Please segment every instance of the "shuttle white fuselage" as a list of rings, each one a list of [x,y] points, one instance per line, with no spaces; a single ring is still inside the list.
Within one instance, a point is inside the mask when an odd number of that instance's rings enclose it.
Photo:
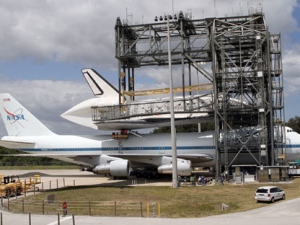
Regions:
[[[124,101],[121,105],[119,102],[120,94],[110,83],[93,69],[83,69],[82,72],[96,98],[89,99],[82,102],[73,107],[62,114],[61,117],[74,123],[91,128],[101,130],[141,129],[168,126],[170,125],[170,108],[169,98],[161,98],[136,101]],[[202,94],[204,95],[186,96],[184,100],[182,97],[174,97],[175,120],[175,124],[192,124],[200,121],[205,122],[212,120],[212,114],[208,114],[213,112],[212,105],[212,94]]]

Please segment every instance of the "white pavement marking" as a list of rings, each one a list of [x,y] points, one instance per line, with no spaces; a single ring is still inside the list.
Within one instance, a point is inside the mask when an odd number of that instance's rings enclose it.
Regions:
[[[60,220],[60,222],[63,222],[68,220],[72,218],[72,216],[68,216],[70,217],[66,217]],[[52,222],[46,225],[54,225],[58,224],[58,221],[54,221],[56,222]]]

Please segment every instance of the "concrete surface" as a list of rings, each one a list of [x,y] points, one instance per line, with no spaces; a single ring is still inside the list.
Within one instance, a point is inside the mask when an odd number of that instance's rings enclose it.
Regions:
[[[179,218],[175,219],[163,218],[143,218],[139,217],[135,218],[113,217],[77,216],[74,217],[74,224],[72,216],[60,217],[60,225],[92,225],[96,224],[133,225],[148,225],[165,224],[180,225],[184,224],[195,225],[203,224],[216,225],[254,225],[266,225],[270,224],[275,225],[280,225],[284,224],[295,225],[300,223],[300,199],[293,199],[295,200],[281,201],[274,204],[270,204],[265,207],[240,213],[236,213],[202,218],[191,218],[185,219]],[[98,184],[101,182],[121,182],[112,180],[106,177],[100,177],[87,172],[80,172],[76,170],[46,170],[44,171],[13,171],[15,175],[25,176],[40,173],[42,177],[42,182],[47,182],[65,177],[65,183],[69,185],[73,185],[73,180],[76,179],[76,185],[91,184]],[[3,211],[1,211],[2,219],[2,224],[0,220],[0,225],[12,225],[18,224],[27,225],[54,225],[58,224],[58,215],[40,215],[18,214],[14,214]],[[158,185],[172,185],[171,182],[163,182]],[[10,175],[12,171],[2,171],[0,173]]]
[[[203,224],[216,225],[268,225],[268,224],[277,225],[287,224],[292,225],[298,225],[300,220],[300,198],[288,201],[282,201],[262,208],[240,213],[236,213],[202,218],[175,219],[163,218],[139,218],[109,217],[105,217],[75,216],[74,219],[76,225],[94,225],[98,224],[129,225],[152,225],[165,224],[180,225],[184,224],[195,225]],[[5,212],[2,212],[3,220],[3,225],[11,225],[20,224],[24,225],[29,224],[29,215],[19,214],[13,214]],[[31,215],[31,225],[54,225],[58,224],[58,216],[54,215]],[[66,217],[60,217],[60,225],[73,225],[73,219],[71,215]]]

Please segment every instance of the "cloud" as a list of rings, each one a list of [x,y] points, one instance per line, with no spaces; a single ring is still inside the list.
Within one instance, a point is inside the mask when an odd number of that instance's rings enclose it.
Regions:
[[[0,45],[0,60],[6,61],[26,57],[41,61],[54,59],[58,61],[77,62],[86,65],[94,65],[101,64],[106,67],[113,68],[117,64],[114,58],[115,38],[114,27],[117,17],[120,17],[122,21],[127,19],[131,23],[152,23],[156,15],[172,14],[173,8],[175,13],[182,11],[186,13],[191,13],[196,18],[216,16],[237,15],[246,14],[250,7],[243,1],[238,0],[230,1],[230,6],[228,0],[222,1],[213,1],[207,0],[202,2],[201,7],[199,7],[199,2],[195,0],[190,1],[167,1],[163,8],[160,1],[156,0],[149,2],[141,2],[137,0],[131,1],[108,1],[86,0],[64,0],[60,1],[50,0],[31,0],[23,2],[14,3],[8,0],[2,0],[0,12],[0,27],[2,31],[0,34],[0,41],[6,45]],[[295,28],[296,23],[292,16],[292,11],[296,4],[296,0],[282,1],[278,1],[264,0],[262,9],[266,12],[268,24],[275,32],[284,31],[289,31]],[[174,2],[174,7],[172,7],[172,2]]]
[[[284,76],[285,92],[287,96],[298,94],[300,93],[300,91],[298,85],[300,82],[299,72],[300,58],[300,45],[298,44],[299,45],[294,45],[294,49],[286,50],[283,55],[283,72]]]
[[[0,59],[5,61],[19,59],[25,57],[40,61],[50,60],[54,59],[58,61],[77,62],[84,64],[94,64],[99,60],[99,56],[103,55],[102,59],[105,64],[109,66],[112,62],[114,58],[112,50],[114,46],[114,35],[113,28],[114,21],[106,22],[111,19],[104,16],[108,12],[107,5],[97,1],[40,1],[18,2],[17,7],[5,0],[6,4],[1,5],[0,15],[2,31],[0,35],[0,41],[7,44],[0,46]],[[8,21],[7,25],[4,21]]]
[[[272,1],[268,0],[270,1],[264,1],[263,6],[263,11],[265,12],[265,16],[267,23],[269,29],[271,33],[285,33],[293,31],[297,29],[297,23],[296,19],[292,16],[293,11],[297,5],[297,1],[296,0],[284,1]]]
[[[297,83],[299,81],[297,65],[299,65],[299,46],[289,42],[289,35],[294,32],[298,32],[297,22],[292,14],[297,5],[297,0],[276,1],[272,0],[251,1],[235,0],[201,0],[193,0],[181,1],[177,0],[163,1],[155,0],[151,1],[129,0],[120,1],[112,0],[108,1],[100,0],[32,0],[22,1],[0,0],[0,43],[0,70],[2,80],[0,84],[1,92],[8,92],[12,94],[34,113],[39,118],[57,132],[72,130],[70,123],[57,119],[61,113],[83,100],[92,97],[89,88],[85,82],[76,82],[70,77],[59,80],[50,80],[48,75],[39,74],[40,78],[32,80],[26,75],[27,80],[15,79],[12,73],[8,79],[7,74],[3,74],[3,67],[8,66],[8,62],[13,64],[26,59],[27,63],[46,64],[49,60],[63,64],[72,64],[87,67],[101,68],[105,71],[98,71],[107,77],[117,73],[117,61],[115,57],[115,25],[117,17],[132,24],[150,23],[154,22],[154,16],[177,13],[181,11],[190,14],[195,19],[200,18],[246,15],[253,9],[257,9],[257,3],[261,3],[271,33],[281,33],[283,37],[283,69],[285,87],[288,95],[299,94]],[[136,69],[136,90],[162,88],[169,86],[168,67],[156,68],[152,67]],[[174,87],[181,85],[181,71],[174,66]],[[200,83],[206,83],[205,79],[200,76]],[[193,81],[195,81],[195,71],[193,71]]]
[[[34,80],[12,80],[6,77],[1,76],[0,89],[2,93],[9,93],[34,115],[52,130],[58,133],[64,132],[75,133],[79,133],[80,129],[79,127],[77,132],[71,129],[66,129],[66,127],[71,127],[70,123],[63,120],[60,115],[68,109],[82,101],[87,99],[93,97],[89,87],[84,83],[80,83],[69,81]],[[4,133],[4,129],[0,132],[0,133]]]

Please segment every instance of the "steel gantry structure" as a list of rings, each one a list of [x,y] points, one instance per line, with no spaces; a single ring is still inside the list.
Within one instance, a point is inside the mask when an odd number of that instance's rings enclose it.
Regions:
[[[283,79],[281,65],[281,48],[280,35],[273,35],[269,33],[263,13],[257,13],[250,16],[244,17],[220,18],[214,19],[211,28],[212,72],[214,77],[215,115],[215,130],[219,137],[215,139],[215,143],[219,150],[218,153],[224,153],[225,170],[227,171],[237,157],[242,153],[248,153],[258,165],[274,166],[279,160],[284,153],[282,132],[280,130],[284,121],[283,100]],[[230,97],[239,100],[236,105],[228,104]],[[220,137],[221,131],[224,136]]]
[[[194,94],[188,86],[192,86],[192,77],[198,72],[212,85],[213,111],[215,126],[215,143],[218,162],[216,166],[218,175],[220,171],[220,161],[224,159],[226,172],[238,157],[250,157],[258,165],[274,165],[284,158],[284,152],[283,137],[280,128],[284,121],[283,82],[281,51],[281,34],[270,34],[267,27],[263,12],[257,12],[244,16],[216,18],[192,19],[191,16],[180,13],[169,21],[172,65],[181,65],[182,77],[182,99]],[[119,87],[120,93],[131,93],[131,99],[134,100],[135,89],[134,84],[135,69],[147,66],[161,66],[168,65],[168,27],[164,17],[155,17],[156,23],[131,25],[117,17],[115,28],[115,55],[118,61]],[[120,94],[120,104],[122,104],[122,98]]]

